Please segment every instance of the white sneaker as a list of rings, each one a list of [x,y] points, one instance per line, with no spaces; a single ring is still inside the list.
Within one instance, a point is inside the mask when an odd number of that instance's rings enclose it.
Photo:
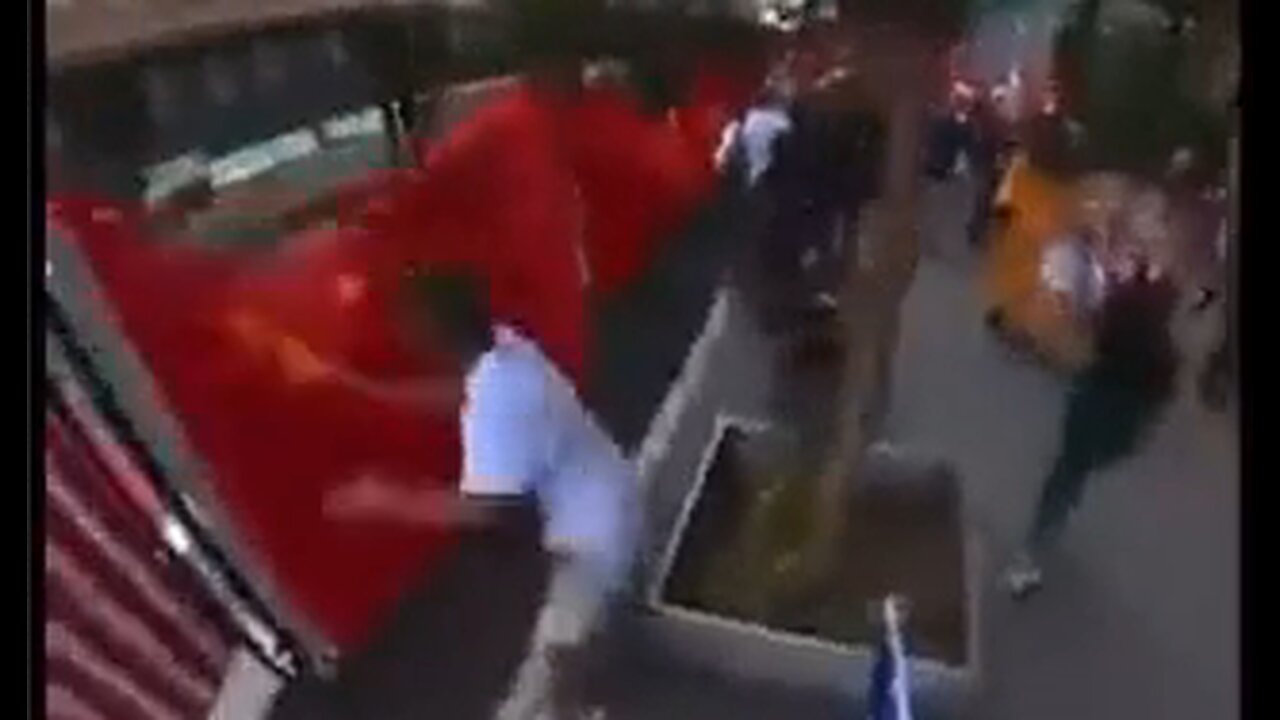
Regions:
[[[1015,600],[1023,600],[1029,597],[1041,588],[1043,583],[1043,573],[1041,569],[1029,554],[1022,553],[1005,572],[1004,579],[1007,588]]]

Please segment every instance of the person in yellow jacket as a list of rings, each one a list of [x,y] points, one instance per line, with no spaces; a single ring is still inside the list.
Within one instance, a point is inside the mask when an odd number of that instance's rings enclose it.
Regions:
[[[1087,363],[1092,352],[1089,329],[1070,308],[1072,300],[1051,282],[1046,282],[1046,272],[1052,273],[1053,257],[1050,251],[1059,240],[1080,234],[1075,186],[1070,180],[1035,167],[1025,151],[1014,157],[996,199],[995,213],[999,221],[992,226],[981,281],[988,325],[1007,341],[1058,370],[1071,371]]]

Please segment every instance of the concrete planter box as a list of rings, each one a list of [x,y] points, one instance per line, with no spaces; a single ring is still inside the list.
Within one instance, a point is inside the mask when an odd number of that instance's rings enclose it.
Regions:
[[[780,629],[701,609],[671,599],[671,579],[681,553],[685,552],[691,524],[707,489],[710,472],[731,431],[748,434],[764,429],[745,420],[718,415],[712,438],[703,455],[701,466],[646,590],[647,612],[641,621],[646,642],[669,657],[739,681],[781,683],[793,688],[832,695],[855,707],[864,702],[875,652],[873,643],[847,643]],[[922,651],[912,656],[912,692],[917,711],[928,716],[948,716],[963,706],[977,685],[979,674],[978,642],[979,573],[977,543],[964,524],[961,494],[953,491],[950,506],[962,537],[957,539],[963,560],[958,600],[963,616],[963,637],[959,660],[930,657]],[[903,478],[920,475],[939,465],[908,463],[897,457],[892,462]],[[954,477],[946,472],[947,483],[955,483]],[[911,632],[910,617],[906,629]]]

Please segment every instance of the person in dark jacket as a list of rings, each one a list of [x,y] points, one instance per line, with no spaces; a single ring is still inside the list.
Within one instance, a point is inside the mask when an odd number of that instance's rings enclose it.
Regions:
[[[874,173],[868,171],[875,166],[877,146],[874,123],[859,115],[798,102],[792,112],[792,130],[778,140],[772,165],[763,177],[763,187],[774,203],[765,238],[766,264],[786,305],[834,308],[834,287],[842,276],[843,257],[852,250],[844,246],[855,237],[860,205],[874,190]]]
[[[1012,146],[1012,133],[999,116],[992,102],[984,97],[980,97],[975,106],[973,123],[972,144],[970,152],[975,189],[975,201],[967,229],[968,240],[971,246],[980,246],[994,210],[994,202],[1000,182],[1006,170]]]
[[[1039,588],[1043,579],[1039,560],[1054,547],[1065,528],[1071,513],[1081,502],[1089,480],[1100,471],[1131,455],[1141,444],[1174,393],[1177,362],[1169,325],[1176,301],[1176,289],[1168,277],[1142,259],[1124,260],[1120,269],[1112,274],[1098,320],[1095,360],[1073,379],[1068,398],[1059,453],[1044,481],[1023,550],[1005,577],[1011,592],[1020,599]]]

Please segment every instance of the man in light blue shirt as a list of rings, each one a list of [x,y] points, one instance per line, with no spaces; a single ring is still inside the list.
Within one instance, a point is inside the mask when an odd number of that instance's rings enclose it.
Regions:
[[[460,414],[464,449],[460,494],[441,488],[415,488],[374,477],[359,478],[326,498],[331,517],[347,519],[389,519],[412,523],[485,525],[501,522],[503,509],[532,499],[543,520],[543,545],[553,558],[552,579],[525,664],[521,667],[512,693],[497,711],[502,720],[579,717],[584,715],[579,686],[588,645],[604,623],[611,600],[625,585],[639,529],[638,484],[632,465],[586,410],[571,384],[537,346],[513,327],[491,325],[482,290],[469,278],[454,275],[427,277],[415,282],[418,306],[427,311],[417,321],[438,348],[448,348],[464,378],[464,402]]]
[[[768,89],[763,100],[749,108],[740,122],[736,121],[726,126],[716,157],[717,166],[724,168],[733,154],[739,153],[744,163],[745,181],[748,189],[756,187],[773,162],[775,144],[780,137],[791,131],[792,123],[788,109],[788,89],[777,87]]]

